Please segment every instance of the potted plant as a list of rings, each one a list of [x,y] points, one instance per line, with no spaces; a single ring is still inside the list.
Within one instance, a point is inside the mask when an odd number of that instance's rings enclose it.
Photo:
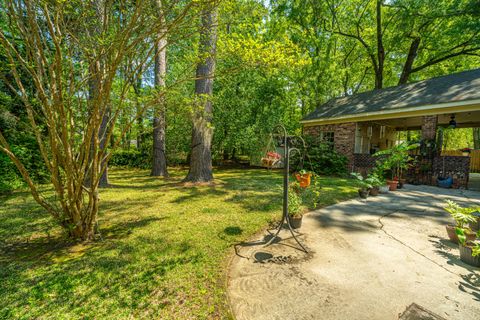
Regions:
[[[476,232],[480,231],[480,208],[477,208],[476,211],[472,212],[472,214],[476,220],[475,222],[471,222],[470,221],[469,226],[472,231]]]
[[[467,240],[467,234],[465,228],[456,228],[456,234],[458,238],[459,242],[460,259],[464,262],[468,264],[473,266],[480,267],[480,241],[476,240]],[[480,232],[475,236],[480,238]]]
[[[358,173],[355,172],[350,174],[357,179],[357,184],[359,188],[358,190],[359,196],[363,199],[367,199],[369,192],[372,187],[372,185],[366,180],[368,179],[364,179],[362,175]]]
[[[373,155],[376,156],[384,156],[386,157],[377,164],[382,168],[383,173],[390,172],[390,179],[387,179],[387,183],[390,191],[396,191],[399,184],[399,180],[403,178],[402,177],[403,171],[408,168],[409,164],[413,159],[409,154],[410,150],[418,148],[418,144],[412,144],[405,142],[397,145],[387,150],[383,150],[378,152]]]
[[[311,182],[312,173],[308,172],[305,170],[300,170],[299,172],[295,174],[295,178],[296,178],[300,185],[300,187],[305,188],[309,186],[310,186]]]
[[[462,152],[462,156],[469,156],[471,152],[471,149],[469,148],[464,148],[459,150]]]
[[[470,223],[476,222],[476,217],[472,214],[478,210],[478,208],[468,208],[462,207],[455,202],[447,199],[447,205],[444,210],[447,211],[455,221],[455,226],[449,225],[446,226],[447,233],[450,240],[455,243],[458,243],[459,240],[456,233],[456,228],[462,228],[468,241],[476,239],[475,235],[468,226],[469,222]]]
[[[377,161],[377,163],[371,174],[377,176],[381,183],[378,188],[380,193],[384,194],[389,192],[389,187],[386,183],[386,179],[384,178],[385,174],[383,163],[381,161]]]
[[[297,229],[301,227],[303,215],[302,214],[302,200],[300,194],[300,187],[298,183],[292,183],[288,189],[288,215],[290,224],[293,229]]]
[[[374,173],[370,173],[365,180],[366,182],[372,186],[370,190],[369,195],[373,196],[377,196],[380,191],[380,188],[385,185],[385,184],[384,180]]]

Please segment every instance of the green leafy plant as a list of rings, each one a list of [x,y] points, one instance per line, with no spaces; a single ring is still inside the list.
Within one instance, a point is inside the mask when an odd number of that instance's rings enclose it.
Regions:
[[[455,231],[459,240],[460,244],[464,246],[468,246],[471,247],[472,251],[472,256],[480,256],[480,243],[478,242],[467,242],[467,235],[468,230],[464,228],[456,227]],[[477,238],[480,238],[480,231],[478,231],[476,235]]]
[[[371,189],[372,187],[371,180],[365,179],[360,173],[355,172],[351,173],[351,174],[353,178],[357,179],[357,185],[358,185],[360,189],[364,190]]]
[[[375,173],[370,173],[365,180],[365,182],[369,184],[373,187],[379,187],[383,185],[385,185],[385,180],[380,176]]]
[[[455,202],[450,200],[446,200],[447,205],[445,209],[452,217],[455,220],[457,228],[461,228],[468,229],[466,225],[471,222],[476,222],[476,217],[472,214],[480,209],[477,207],[472,207],[470,208],[462,207]]]
[[[324,142],[318,138],[306,136],[305,139],[307,145],[306,154],[303,163],[304,166],[317,174],[328,175],[343,176],[347,174],[347,167],[348,159],[343,155],[335,151],[330,144]],[[302,161],[297,154],[292,161],[292,168],[297,168],[298,171],[301,167]]]
[[[302,199],[300,194],[301,190],[299,189],[301,189],[298,183],[293,183],[289,186],[288,193],[288,210],[289,216],[294,217],[296,217],[301,216],[302,208]]]
[[[409,164],[413,159],[409,154],[409,151],[418,148],[419,145],[414,143],[412,144],[408,142],[403,142],[389,149],[380,151],[373,155],[377,157],[383,157],[377,163],[377,168],[376,172],[385,178],[387,173],[389,173],[391,179],[394,179],[395,177],[400,178],[404,170],[408,168]]]

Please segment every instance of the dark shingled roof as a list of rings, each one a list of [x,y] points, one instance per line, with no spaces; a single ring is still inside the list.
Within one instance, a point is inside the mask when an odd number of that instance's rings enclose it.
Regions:
[[[303,118],[303,120],[309,120],[335,118],[342,116],[353,116],[368,113],[380,113],[384,111],[402,111],[402,109],[446,103],[467,101],[471,100],[480,99],[480,69],[467,71],[430,79],[418,82],[372,91],[333,99],[322,105],[314,111]]]

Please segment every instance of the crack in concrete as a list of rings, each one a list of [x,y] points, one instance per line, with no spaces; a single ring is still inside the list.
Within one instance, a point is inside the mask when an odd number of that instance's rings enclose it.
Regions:
[[[399,212],[400,211],[394,211],[381,216],[381,217],[377,219],[377,222],[381,225],[380,230],[386,235],[399,243],[412,251],[417,254],[421,256],[439,267],[452,274],[458,276],[458,274],[446,268],[442,265],[431,259],[420,252],[416,250],[404,242],[394,236],[386,231],[383,226],[385,226],[381,220],[386,217]],[[425,212],[427,210],[425,210],[421,212]],[[418,212],[420,211],[415,211]]]

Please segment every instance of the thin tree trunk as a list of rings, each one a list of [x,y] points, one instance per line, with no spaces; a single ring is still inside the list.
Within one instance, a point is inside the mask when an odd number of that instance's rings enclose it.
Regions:
[[[107,148],[108,143],[107,139],[107,135],[110,115],[110,108],[108,108],[102,118],[102,121],[99,129],[100,149],[101,151]],[[106,159],[102,159],[101,162],[101,171],[102,169],[101,176],[99,182],[99,186],[100,188],[104,188],[109,186],[108,173],[108,163],[104,160]]]
[[[215,70],[215,59],[217,35],[217,7],[213,6],[202,11],[202,28],[200,32],[199,55],[201,62],[197,64],[196,74],[195,89],[196,99],[193,120],[190,169],[184,181],[195,182],[209,182],[213,180],[212,167],[211,145],[213,133],[212,123],[213,109],[211,100],[213,85],[213,78]]]
[[[377,41],[377,51],[378,67],[375,73],[376,74],[375,81],[375,89],[383,89],[383,75],[384,71],[385,51],[383,43],[382,20],[382,11],[381,13],[382,5],[382,0],[377,0],[376,7],[376,19]]]
[[[159,176],[168,177],[166,154],[166,104],[165,97],[163,94],[158,104],[154,109],[153,130],[153,159],[151,175],[154,176]],[[155,85],[157,90],[161,90],[165,88],[165,83],[167,59],[166,53],[167,45],[166,30],[161,30],[158,39],[155,44]],[[160,19],[165,20],[162,10],[162,4],[160,0],[157,0],[157,5],[160,12]]]
[[[136,81],[133,85],[133,87],[136,97],[136,105],[137,113],[140,113],[139,114],[137,118],[137,129],[136,146],[138,150],[140,150],[143,142],[143,131],[144,133],[143,124],[143,112],[141,112],[142,108],[142,106],[139,98],[141,93],[142,83],[142,75],[139,75]],[[143,67],[142,69],[141,67],[139,72],[143,72]]]
[[[107,149],[106,135],[108,128],[110,112],[107,109],[103,115],[98,134],[100,142],[99,148],[102,153],[106,147]],[[101,168],[101,176],[99,182],[99,187],[108,187],[108,163],[102,159]],[[105,0],[97,0],[95,8],[96,8],[97,16],[99,20],[102,24],[105,23],[106,18],[105,13]],[[105,66],[103,61],[100,62],[99,70],[97,70],[100,74],[93,75],[93,78],[96,83],[93,87],[94,90],[98,90],[99,81],[103,78],[103,74],[105,73]],[[102,25],[96,27],[96,33],[101,33],[100,28],[104,27]],[[95,93],[92,93],[92,98]]]
[[[402,73],[399,80],[398,85],[405,84],[408,82],[413,66],[413,64],[417,55],[418,50],[421,40],[421,38],[417,37],[412,42],[410,46],[406,61],[403,68]]]
[[[473,128],[473,137],[474,149],[478,150],[479,148],[480,150],[480,128],[476,127],[478,128]]]

